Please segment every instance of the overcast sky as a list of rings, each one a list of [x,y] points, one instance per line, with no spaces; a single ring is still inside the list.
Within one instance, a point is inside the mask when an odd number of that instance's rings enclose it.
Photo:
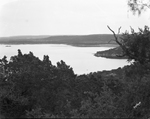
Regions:
[[[108,34],[112,33],[108,30],[107,25],[109,25],[113,30],[117,32],[118,28],[122,25],[122,32],[129,30],[130,26],[136,29],[139,27],[142,28],[146,25],[150,25],[150,12],[148,11],[144,13],[140,16],[136,15],[132,15],[127,5],[127,0],[0,0],[0,37],[5,36],[29,35],[69,35],[92,34]]]

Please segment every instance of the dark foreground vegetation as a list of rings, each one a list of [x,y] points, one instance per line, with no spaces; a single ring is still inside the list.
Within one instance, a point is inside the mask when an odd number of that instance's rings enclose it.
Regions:
[[[56,66],[51,63],[48,56],[44,56],[42,61],[38,58],[31,52],[28,54],[23,54],[19,49],[17,55],[11,57],[9,61],[5,57],[0,60],[0,116],[4,118],[62,118],[137,118],[146,119],[150,117],[150,46],[150,32],[148,27],[144,27],[146,28],[138,33],[133,32],[132,34],[124,34],[124,39],[121,43],[124,48],[123,52],[128,58],[128,60],[135,60],[130,66],[126,66],[115,70],[98,72],[92,73],[85,75],[79,75],[74,74],[73,69],[69,66],[63,61],[58,62]]]

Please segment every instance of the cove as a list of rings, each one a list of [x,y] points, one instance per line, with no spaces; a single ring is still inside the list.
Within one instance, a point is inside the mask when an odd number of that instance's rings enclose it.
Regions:
[[[122,67],[129,64],[126,59],[111,59],[99,57],[95,57],[94,54],[95,53],[98,51],[103,51],[109,49],[113,47],[77,47],[68,45],[60,44],[31,44],[28,44],[24,45],[10,45],[9,47],[5,45],[0,45],[0,57],[1,59],[4,55],[8,57],[6,58],[9,60],[11,56],[17,55],[17,50],[20,49],[24,55],[30,52],[31,50],[35,56],[40,58],[42,60],[44,55],[48,55],[53,65],[62,60],[68,65],[73,68],[74,73],[79,75],[82,74],[86,74],[91,72],[95,72],[99,71],[116,69],[120,67]]]

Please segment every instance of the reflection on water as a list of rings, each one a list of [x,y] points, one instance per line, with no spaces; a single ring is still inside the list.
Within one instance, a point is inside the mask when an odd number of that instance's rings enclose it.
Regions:
[[[33,52],[33,54],[41,59],[43,59],[43,55],[49,55],[50,59],[51,60],[53,64],[55,64],[61,60],[65,61],[67,65],[70,65],[73,69],[76,74],[84,74],[97,71],[108,70],[115,69],[119,67],[123,67],[124,65],[128,65],[128,63],[126,60],[122,59],[108,59],[99,57],[95,57],[93,54],[98,51],[106,50],[110,48],[111,47],[76,47],[67,45],[49,44],[36,45],[38,44],[35,45],[11,45],[11,47],[4,47],[7,45],[0,45],[0,58],[2,58],[5,54],[8,58],[9,60],[10,56],[12,56],[16,55],[18,49],[22,49],[21,50],[23,54],[29,53],[29,51]]]

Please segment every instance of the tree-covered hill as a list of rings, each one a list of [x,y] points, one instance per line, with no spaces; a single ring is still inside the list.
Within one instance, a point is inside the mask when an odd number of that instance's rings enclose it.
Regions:
[[[0,60],[0,117],[3,118],[133,118],[148,119],[150,116],[150,60],[150,32],[148,27],[145,27],[143,31],[142,29],[137,33],[133,31],[131,35],[127,33],[123,34],[123,40],[119,42],[120,46],[122,49],[122,55],[127,57],[129,61],[133,60],[132,64],[124,67],[109,71],[93,72],[86,75],[76,75],[71,67],[69,66],[63,61],[58,62],[57,65],[53,65],[50,60],[48,56],[44,56],[42,61],[31,52],[27,54],[22,54],[21,50],[18,50],[18,55],[12,56],[9,61],[5,56]]]
[[[113,35],[107,34],[96,34],[94,35],[70,35],[54,36],[22,36],[10,37],[6,37],[0,38],[0,44],[65,44],[77,46],[96,46],[108,44],[113,46],[115,45],[115,46],[117,45],[116,42],[110,40],[113,39]],[[112,42],[109,42],[110,41]]]
[[[4,118],[70,118],[132,118],[138,118],[136,117],[144,118],[150,116],[149,109],[150,109],[149,100],[150,96],[149,92],[150,82],[150,64],[148,63],[142,65],[137,62],[132,64],[131,66],[126,66],[115,70],[107,71],[95,72],[85,75],[81,75],[77,76],[73,71],[71,67],[69,66],[63,61],[58,62],[56,66],[52,64],[48,56],[44,56],[42,61],[31,52],[27,54],[23,54],[19,49],[18,54],[13,56],[9,60],[5,57],[0,60],[0,116]]]
[[[85,75],[79,75],[74,74],[73,69],[69,66],[63,61],[58,62],[56,66],[52,64],[48,56],[44,56],[42,61],[31,52],[27,54],[22,54],[21,50],[18,50],[18,55],[12,56],[9,61],[5,56],[0,60],[0,118],[59,118],[113,118],[118,119],[123,118],[146,119],[150,119],[150,46],[150,31],[149,27],[145,26],[144,30],[140,29],[140,30],[137,34],[132,28],[132,34],[124,33],[122,41],[118,41],[116,36],[116,40],[122,49],[122,56],[126,56],[128,59],[128,61],[135,60],[130,66],[126,66],[115,70],[107,71],[95,72]],[[138,0],[129,0],[129,4],[133,11],[141,13],[139,10],[145,7],[139,8]]]

